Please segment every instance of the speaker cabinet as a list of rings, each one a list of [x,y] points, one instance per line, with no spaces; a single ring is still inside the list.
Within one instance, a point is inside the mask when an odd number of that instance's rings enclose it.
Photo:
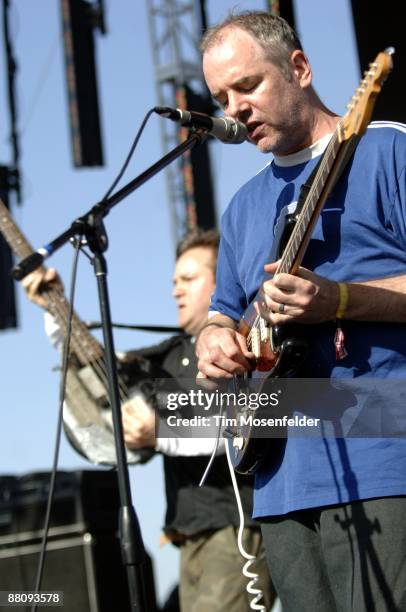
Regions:
[[[56,476],[54,501],[52,506],[41,591],[64,591],[64,607],[46,606],[47,610],[58,612],[130,612],[127,573],[122,563],[121,548],[117,531],[118,527],[119,501],[117,476],[115,471],[87,470],[72,472],[58,472]],[[50,473],[41,472],[19,476],[0,476],[0,591],[32,591],[35,587],[50,479]],[[155,612],[156,604],[153,571],[151,561],[147,554],[143,570],[148,612]],[[30,612],[30,606],[21,605],[12,609]]]
[[[47,610],[70,612],[111,612],[116,609],[125,612],[130,610],[126,577],[122,564],[119,542],[115,535],[85,533],[81,534],[65,533],[61,530],[53,529],[51,537],[48,541],[41,591],[63,591],[64,601],[63,607],[47,607]],[[6,591],[21,590],[34,590],[41,543],[39,537],[31,537],[28,532],[17,538],[4,537],[0,538],[0,590]],[[30,607],[22,606],[12,609],[30,612]]]

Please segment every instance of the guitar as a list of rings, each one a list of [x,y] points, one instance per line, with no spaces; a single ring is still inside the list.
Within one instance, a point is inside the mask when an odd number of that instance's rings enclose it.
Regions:
[[[310,189],[299,212],[295,216],[292,230],[283,251],[275,274],[284,273],[295,274],[300,266],[313,232],[314,227],[326,200],[353,151],[359,139],[365,131],[370,120],[375,102],[385,80],[392,68],[392,57],[394,49],[390,48],[379,54],[366,72],[348,106],[348,111],[339,121],[314,176]],[[239,332],[246,337],[248,349],[254,353],[256,360],[256,368],[255,377],[261,381],[292,376],[305,359],[308,347],[304,341],[295,337],[290,326],[272,326],[258,314],[256,306],[264,301],[264,292],[260,289],[254,299],[243,314],[239,324]],[[245,474],[254,473],[261,464],[264,458],[272,449],[268,438],[255,437],[255,427],[246,424],[249,419],[237,415],[237,426],[227,427],[225,434],[228,439],[231,460],[236,471]],[[244,377],[236,377],[234,384],[238,392],[247,394],[250,385],[248,374]],[[256,411],[248,406],[244,411],[244,416],[255,416]],[[281,445],[275,438],[274,452],[276,456]]]
[[[116,457],[109,401],[107,372],[102,345],[92,335],[76,313],[73,313],[70,347],[70,363],[67,376],[66,401],[64,408],[64,426],[69,440],[75,449],[92,462],[110,465],[116,465]],[[13,252],[20,260],[32,254],[33,249],[19,228],[5,205],[0,198],[0,230]],[[69,304],[60,285],[46,288],[42,293],[47,305],[47,310],[51,313],[59,327],[63,338],[66,336]],[[142,393],[138,390],[131,392],[127,387],[125,376],[119,373],[118,378],[120,399],[122,403],[129,401],[136,405],[142,405],[145,400]],[[128,463],[137,463],[147,461],[155,451],[148,449],[133,451],[126,449]]]

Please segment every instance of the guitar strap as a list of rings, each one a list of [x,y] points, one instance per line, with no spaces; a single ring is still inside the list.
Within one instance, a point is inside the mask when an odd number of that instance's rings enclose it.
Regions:
[[[302,209],[310,190],[316,174],[323,158],[325,153],[325,151],[309,176],[306,182],[301,185],[300,190],[299,196],[295,213],[295,217],[299,215]]]
[[[299,215],[302,209],[310,190],[319,167],[326,153],[325,149],[320,159],[309,176],[306,182],[301,185],[295,216]],[[361,137],[354,134],[349,140],[349,142],[345,156],[342,161],[334,183],[333,188],[341,176],[342,173],[354,152]]]

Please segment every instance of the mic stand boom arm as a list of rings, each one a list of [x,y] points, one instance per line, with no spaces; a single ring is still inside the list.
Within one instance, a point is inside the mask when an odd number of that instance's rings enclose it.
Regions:
[[[117,461],[118,482],[120,502],[119,531],[123,564],[126,568],[131,606],[131,611],[143,612],[147,610],[146,601],[145,584],[143,578],[143,563],[145,556],[144,546],[137,516],[132,504],[128,468],[123,437],[118,381],[107,282],[107,265],[103,253],[108,249],[108,240],[105,228],[102,220],[114,206],[183,153],[202,141],[205,136],[198,132],[194,132],[183,142],[112,196],[98,203],[87,213],[72,223],[71,227],[42,249],[20,262],[13,270],[13,276],[18,280],[41,265],[42,261],[54,252],[75,235],[86,236],[89,247],[95,256],[92,261],[97,283],[102,324],[110,403],[112,414]]]
[[[20,280],[43,264],[41,263],[51,255],[72,238],[77,235],[85,235],[89,242],[90,249],[91,247],[92,236],[96,229],[94,218],[104,219],[113,207],[177,158],[197,144],[199,144],[204,141],[206,135],[200,131],[193,131],[185,141],[176,147],[138,176],[110,197],[103,200],[97,203],[84,215],[75,220],[67,230],[62,233],[49,243],[40,248],[32,254],[22,260],[14,266],[11,272],[14,279]],[[91,231],[87,234],[87,227],[92,227]]]

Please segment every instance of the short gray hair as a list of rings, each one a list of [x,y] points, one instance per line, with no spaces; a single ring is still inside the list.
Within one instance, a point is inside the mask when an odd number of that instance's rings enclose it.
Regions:
[[[214,46],[221,41],[223,31],[227,29],[238,28],[245,31],[253,37],[263,49],[267,59],[279,67],[286,79],[291,80],[291,75],[289,61],[291,53],[296,49],[302,50],[302,46],[300,41],[295,32],[283,18],[261,11],[246,11],[239,13],[230,13],[227,18],[218,24],[211,27],[206,30],[201,41],[200,48],[203,54],[210,50]]]

